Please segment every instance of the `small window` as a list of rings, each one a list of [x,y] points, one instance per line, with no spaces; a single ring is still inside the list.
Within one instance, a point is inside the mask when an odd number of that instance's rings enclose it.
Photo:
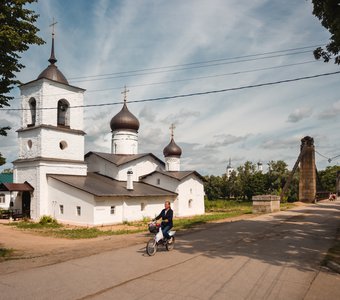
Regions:
[[[63,205],[59,205],[59,208],[60,214],[64,214],[64,206]]]
[[[141,203],[141,211],[144,211],[145,209],[145,205],[146,207],[145,203]]]
[[[35,126],[36,118],[36,100],[33,98],[32,97],[29,101],[29,104],[31,116],[31,123],[26,126],[30,127]]]
[[[192,188],[190,188],[190,194],[192,194]]]
[[[5,194],[0,194],[0,203],[5,203]]]
[[[111,206],[110,210],[110,214],[113,215],[115,214],[115,206]]]
[[[30,150],[31,149],[33,144],[32,140],[28,140],[27,143],[27,150]]]
[[[59,144],[60,149],[63,150],[67,148],[67,146],[68,146],[66,141],[61,141]]]
[[[188,207],[191,208],[192,208],[192,201],[194,200],[190,199],[188,202]]]
[[[75,207],[77,208],[77,215],[80,216],[81,216],[81,207],[79,206]]]
[[[69,127],[69,113],[70,115],[69,103],[64,99],[62,99],[58,101],[57,110],[57,124],[58,126],[62,126]]]
[[[158,177],[157,181],[157,185],[160,185],[160,179]]]

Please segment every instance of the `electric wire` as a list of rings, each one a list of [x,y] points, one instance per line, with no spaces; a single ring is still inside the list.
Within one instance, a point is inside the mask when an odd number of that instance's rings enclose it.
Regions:
[[[136,100],[130,100],[129,103],[137,103],[152,102],[166,100],[171,100],[181,98],[185,98],[189,97],[206,95],[227,92],[248,89],[274,85],[293,82],[305,80],[338,74],[340,74],[340,70],[335,72],[332,72],[313,75],[282,80],[262,83],[251,85],[247,85],[238,87],[228,88],[223,89],[192,93],[176,95],[151,98]],[[92,104],[71,106],[68,108],[78,108],[99,107],[116,105],[124,103],[121,101],[117,102],[104,103],[96,104]],[[5,111],[15,111],[30,110],[30,108],[1,108],[0,110]],[[35,109],[39,110],[46,110],[57,109],[57,107],[41,107]]]
[[[171,68],[175,68],[179,67],[186,66],[201,64],[207,64],[213,62],[231,60],[261,56],[271,54],[286,52],[291,51],[295,51],[305,49],[313,48],[325,45],[323,44],[317,44],[319,45],[315,45],[286,49],[273,51],[254,54],[239,56],[227,58],[214,59],[205,61],[193,62],[189,63],[166,66],[147,68],[128,71],[124,71],[112,73],[102,74],[72,77],[69,79],[80,79],[92,77],[108,76],[115,75],[133,73],[148,71],[164,69]]]

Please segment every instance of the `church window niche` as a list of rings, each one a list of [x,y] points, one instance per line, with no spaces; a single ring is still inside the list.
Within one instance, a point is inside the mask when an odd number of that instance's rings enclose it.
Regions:
[[[188,202],[188,207],[191,208],[192,208],[192,204],[193,200],[191,198]]]
[[[30,116],[30,121],[28,125],[26,126],[31,127],[35,126],[36,120],[36,100],[34,98],[30,98],[29,102]]]
[[[31,149],[33,144],[32,140],[28,140],[27,143],[27,150],[30,150]]]
[[[66,141],[61,141],[59,144],[60,149],[63,150],[67,148],[67,146],[68,146]]]
[[[70,110],[68,101],[64,100],[66,99],[62,99],[58,101],[58,105],[57,110],[58,108],[57,115],[57,125],[59,126],[70,127],[69,118],[70,120]]]

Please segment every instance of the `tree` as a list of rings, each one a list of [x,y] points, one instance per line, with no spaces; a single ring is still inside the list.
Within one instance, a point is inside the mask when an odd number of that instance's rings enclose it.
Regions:
[[[14,88],[14,86],[20,83],[16,78],[15,73],[20,71],[25,66],[18,61],[22,57],[18,54],[27,50],[32,44],[40,45],[45,42],[35,34],[40,30],[34,25],[38,17],[32,10],[27,9],[26,5],[38,1],[36,0],[2,0],[0,3],[0,108],[6,106],[10,106],[9,101],[14,98],[7,94]],[[0,135],[6,135],[6,131],[10,129],[8,126],[1,127],[0,123]]]
[[[340,4],[339,0],[312,0],[313,6],[313,13],[321,22],[322,26],[326,28],[331,34],[330,41],[326,46],[326,50],[320,47],[314,50],[314,58],[318,59],[322,58],[327,63],[334,55],[335,63],[340,65]]]
[[[340,166],[327,166],[325,170],[319,171],[319,176],[322,186],[323,187],[325,191],[334,192],[332,193],[336,192],[336,183],[337,171],[340,171]]]
[[[3,157],[1,153],[0,154],[0,166],[6,163],[6,159]]]

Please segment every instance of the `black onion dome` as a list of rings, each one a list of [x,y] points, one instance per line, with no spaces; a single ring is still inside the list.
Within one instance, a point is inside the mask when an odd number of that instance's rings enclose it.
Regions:
[[[124,103],[123,107],[119,113],[114,116],[111,120],[110,125],[112,131],[121,130],[129,130],[138,131],[140,124],[138,120],[128,109],[126,103]]]
[[[68,82],[66,78],[62,73],[57,67],[55,64],[57,61],[56,57],[55,59],[54,48],[54,34],[52,34],[52,39],[51,54],[49,59],[50,65],[40,73],[37,79],[41,79],[44,78],[59,82],[64,84],[68,84]]]
[[[180,157],[182,153],[182,151],[180,147],[176,144],[173,138],[172,137],[170,142],[163,150],[164,157],[174,156],[176,157]]]

